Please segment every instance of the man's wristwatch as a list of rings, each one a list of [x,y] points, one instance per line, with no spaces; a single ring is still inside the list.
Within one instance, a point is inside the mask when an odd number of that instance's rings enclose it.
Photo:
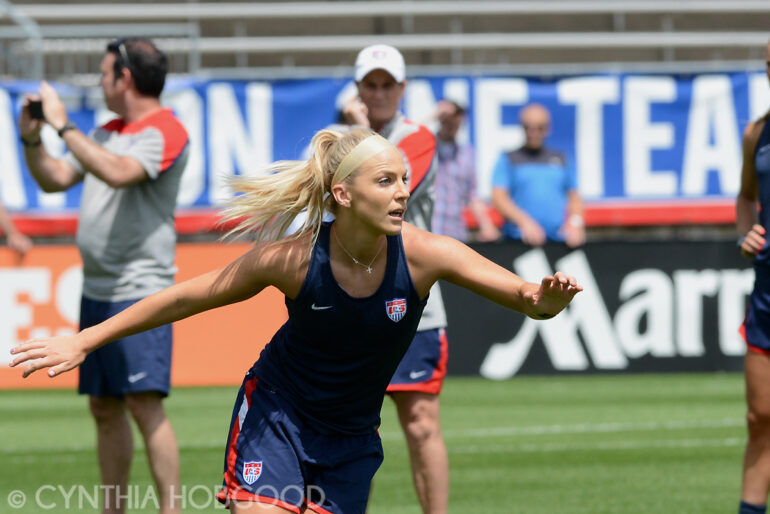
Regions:
[[[29,141],[23,137],[20,137],[20,140],[23,146],[29,148],[37,147],[41,146],[42,142],[42,139],[38,135],[37,139]]]
[[[76,124],[70,120],[67,120],[63,127],[57,130],[59,137],[63,137],[64,133],[65,133],[70,130],[76,129],[78,128]]]

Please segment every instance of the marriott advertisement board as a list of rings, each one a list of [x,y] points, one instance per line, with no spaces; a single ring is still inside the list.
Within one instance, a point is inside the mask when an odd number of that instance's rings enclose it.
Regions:
[[[554,243],[542,249],[531,249],[519,243],[481,244],[473,247],[483,255],[533,282],[558,270],[577,277],[585,290],[577,295],[567,310],[549,321],[538,321],[523,317],[451,284],[441,284],[448,315],[449,374],[480,375],[492,379],[503,379],[522,374],[741,370],[745,344],[738,331],[743,320],[754,277],[751,261],[742,258],[733,242],[631,242],[609,241],[591,243],[576,251]]]

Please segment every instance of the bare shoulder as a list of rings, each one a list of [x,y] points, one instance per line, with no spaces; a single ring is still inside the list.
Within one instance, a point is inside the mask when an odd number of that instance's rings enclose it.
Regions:
[[[403,234],[404,246],[411,276],[418,293],[423,297],[434,283],[440,280],[445,280],[501,304],[522,312],[525,307],[520,294],[525,283],[522,279],[510,271],[484,257],[468,246],[453,238],[429,233],[404,223]]]
[[[262,282],[275,286],[288,296],[293,298],[298,293],[308,269],[311,256],[313,239],[312,234],[305,234],[296,239],[283,239],[278,241],[257,243],[242,259],[245,265],[254,275],[260,277]]]
[[[404,223],[402,231],[402,238],[407,258],[413,278],[416,283],[424,279],[432,284],[437,280],[444,277],[456,267],[456,263],[464,260],[470,250],[467,246],[451,237],[434,234],[420,229],[408,223]]]
[[[455,245],[460,243],[452,238],[435,234],[421,229],[411,224],[404,222],[402,230],[402,238],[406,254],[410,262],[412,261],[419,262],[424,261],[431,262],[439,254]]]

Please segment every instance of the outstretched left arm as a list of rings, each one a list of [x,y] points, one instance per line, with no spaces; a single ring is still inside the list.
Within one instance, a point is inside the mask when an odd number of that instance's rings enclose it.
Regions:
[[[419,293],[424,297],[432,284],[442,279],[472,291],[492,301],[536,319],[547,319],[553,317],[566,307],[575,295],[583,289],[574,278],[560,272],[544,277],[539,284],[527,282],[517,275],[485,258],[467,246],[451,238],[427,233],[410,226],[405,231],[405,245],[409,258],[410,270]]]

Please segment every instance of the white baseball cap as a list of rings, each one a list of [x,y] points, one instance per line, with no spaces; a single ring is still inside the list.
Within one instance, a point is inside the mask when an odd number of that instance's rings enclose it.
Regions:
[[[395,48],[389,45],[378,44],[367,47],[360,51],[356,59],[355,66],[355,73],[354,77],[356,82],[360,82],[367,74],[376,69],[381,69],[387,72],[399,83],[403,82],[405,78],[405,63],[402,54]]]

